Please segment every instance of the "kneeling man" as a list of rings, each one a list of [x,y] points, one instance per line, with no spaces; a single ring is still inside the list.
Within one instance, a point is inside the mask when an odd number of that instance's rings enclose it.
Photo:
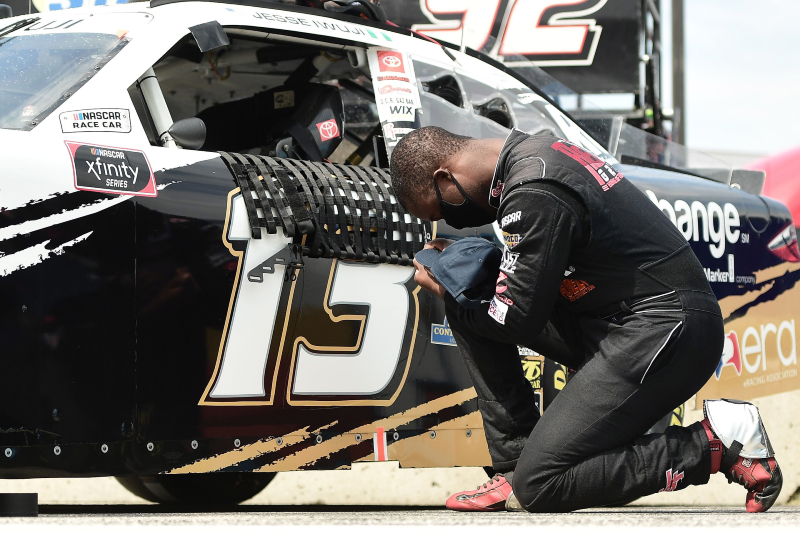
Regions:
[[[415,216],[432,221],[443,219],[454,228],[480,226],[497,220],[506,241],[494,296],[474,309],[463,307],[417,262],[416,283],[445,301],[447,318],[476,390],[496,477],[475,490],[455,494],[446,501],[449,509],[487,511],[521,507],[531,512],[561,512],[630,501],[643,496],[708,483],[710,474],[719,472],[747,488],[746,511],[767,511],[780,493],[782,477],[757,409],[750,403],[722,400],[704,402],[705,420],[687,427],[670,427],[662,434],[645,434],[656,422],[696,393],[709,379],[721,358],[724,330],[719,305],[689,244],[658,208],[617,170],[575,144],[547,135],[530,136],[516,129],[505,139],[471,139],[432,126],[409,133],[394,149],[391,165],[393,186],[399,202]],[[541,418],[520,363],[517,345],[528,347],[576,371]],[[426,245],[444,251],[451,242],[439,238]]]

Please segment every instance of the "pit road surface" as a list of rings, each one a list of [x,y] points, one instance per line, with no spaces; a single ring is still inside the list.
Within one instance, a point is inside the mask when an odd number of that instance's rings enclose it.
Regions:
[[[245,505],[217,509],[172,509],[149,505],[40,505],[38,518],[0,518],[0,531],[66,531],[119,530],[127,532],[143,529],[205,529],[219,531],[258,529],[262,531],[292,530],[311,528],[321,531],[342,531],[386,529],[398,530],[420,525],[422,529],[458,527],[460,532],[470,530],[486,532],[486,526],[537,528],[535,532],[591,528],[602,526],[630,531],[653,527],[678,529],[747,527],[755,531],[771,531],[776,527],[800,530],[800,506],[777,506],[767,513],[755,515],[745,513],[743,507],[655,507],[633,506],[610,509],[593,509],[565,514],[532,515],[525,513],[458,513],[431,507],[371,506],[285,506]]]

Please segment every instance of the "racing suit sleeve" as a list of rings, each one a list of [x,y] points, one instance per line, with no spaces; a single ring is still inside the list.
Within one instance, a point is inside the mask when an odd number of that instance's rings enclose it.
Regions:
[[[538,187],[534,184],[526,184],[510,192],[503,202],[500,220],[506,243],[495,295],[491,303],[485,302],[475,309],[461,307],[449,293],[444,298],[448,313],[454,313],[463,324],[479,335],[505,343],[531,347],[549,320],[567,270],[571,249],[583,241],[582,216],[574,209],[575,203],[563,200],[564,191],[559,187]]]

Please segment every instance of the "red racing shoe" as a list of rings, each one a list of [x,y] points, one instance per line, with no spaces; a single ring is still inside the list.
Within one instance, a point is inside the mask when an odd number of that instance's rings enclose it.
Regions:
[[[497,474],[490,480],[474,490],[461,492],[454,494],[447,499],[446,504],[447,508],[456,511],[490,512],[497,511],[504,511],[506,508],[506,502],[511,494],[512,489],[511,485],[503,475]]]
[[[704,413],[707,417],[701,422],[708,436],[711,449],[711,473],[722,472],[730,483],[736,482],[747,489],[746,512],[764,512],[772,506],[779,496],[782,486],[782,474],[777,462],[757,408],[750,403],[731,400],[704,400]]]

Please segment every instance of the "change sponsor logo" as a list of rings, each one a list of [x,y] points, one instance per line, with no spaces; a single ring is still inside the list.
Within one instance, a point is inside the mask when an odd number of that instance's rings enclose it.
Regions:
[[[443,324],[431,324],[431,343],[436,344],[450,346],[455,346],[457,345],[451,329],[446,317]]]
[[[680,199],[670,202],[664,199],[659,199],[653,191],[645,190],[646,194],[654,203],[671,221],[678,229],[687,241],[709,243],[709,249],[713,258],[721,258],[725,254],[726,244],[734,244],[740,240],[740,215],[736,206],[731,203],[725,203],[721,205],[713,201],[705,203],[698,201],[688,201]],[[725,281],[733,282],[734,278]]]
[[[59,116],[61,128],[63,133],[93,132],[106,132],[129,133],[131,129],[130,111],[126,109],[93,109],[62,112]]]
[[[90,191],[147,196],[157,196],[154,176],[144,153],[138,150],[117,148],[79,143],[65,142],[72,158],[74,174],[74,184],[77,189]]]

